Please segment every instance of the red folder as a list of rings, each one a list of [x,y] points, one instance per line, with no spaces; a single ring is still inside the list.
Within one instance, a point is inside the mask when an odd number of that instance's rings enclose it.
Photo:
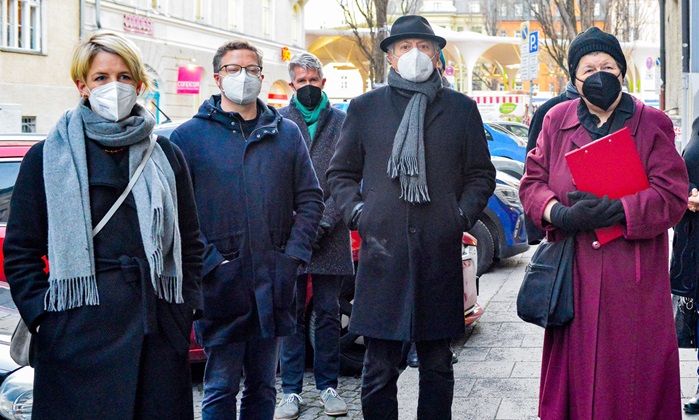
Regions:
[[[618,131],[595,141],[579,149],[570,152],[565,155],[568,166],[573,177],[573,181],[579,190],[595,194],[600,197],[607,196],[611,199],[616,199],[639,192],[650,187],[645,171],[628,128],[625,127]],[[607,228],[599,229],[595,231],[599,244],[602,245],[622,236],[622,230],[620,225],[615,225]]]

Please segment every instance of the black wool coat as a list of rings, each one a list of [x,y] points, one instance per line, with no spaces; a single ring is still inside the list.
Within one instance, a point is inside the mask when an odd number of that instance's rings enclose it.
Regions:
[[[337,143],[346,112],[333,107],[328,102],[326,107],[322,110],[316,123],[315,135],[312,140],[306,123],[293,98],[290,105],[279,110],[280,115],[296,123],[301,131],[322,189],[325,206],[321,223],[330,226],[330,232],[325,235],[319,243],[319,249],[313,251],[311,262],[307,270],[309,274],[338,275],[352,275],[354,271],[351,252],[350,233],[331,195],[324,175],[328,168]]]
[[[34,338],[35,346],[30,358],[35,369],[33,419],[96,419],[151,418],[189,419],[193,417],[191,382],[188,358],[193,309],[201,308],[200,282],[203,246],[199,238],[199,224],[188,170],[181,152],[165,138],[159,137],[158,142],[168,158],[176,177],[179,226],[182,240],[183,292],[185,304],[172,304],[156,298],[150,279],[150,270],[142,243],[135,202],[131,193],[94,240],[96,275],[100,301],[99,306],[84,306],[60,312],[44,311],[44,297],[48,288],[48,279],[42,258],[47,252],[48,223],[43,173],[43,141],[34,145],[24,157],[14,189],[4,248],[5,270],[13,298],[23,318],[33,331],[40,327]],[[92,224],[97,224],[124,190],[129,180],[127,151],[114,155],[103,152],[98,144],[86,139]]]
[[[424,124],[424,139],[428,188],[431,202],[423,204],[410,204],[402,199],[399,180],[388,178],[387,168],[394,137],[410,98],[400,94],[396,89],[386,86],[355,98],[350,104],[338,144],[327,174],[329,187],[345,221],[349,222],[353,209],[362,201],[364,205],[358,224],[358,231],[362,239],[359,257],[354,305],[349,328],[352,332],[375,338],[394,340],[430,340],[454,337],[464,332],[464,312],[461,249],[462,232],[475,223],[493,192],[495,184],[495,171],[490,159],[481,118],[474,100],[451,89],[441,89],[433,102],[427,106]],[[468,221],[463,223],[459,209]]]

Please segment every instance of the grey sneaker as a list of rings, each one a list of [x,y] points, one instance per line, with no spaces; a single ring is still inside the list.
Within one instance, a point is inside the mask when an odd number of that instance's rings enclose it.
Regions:
[[[298,419],[300,412],[300,406],[303,402],[302,398],[296,393],[289,394],[283,394],[282,398],[278,406],[275,410],[274,419],[279,420],[289,420]]]
[[[344,401],[339,395],[336,390],[330,387],[321,392],[320,397],[321,402],[324,407],[324,413],[329,416],[339,416],[346,415],[348,412],[347,404]]]

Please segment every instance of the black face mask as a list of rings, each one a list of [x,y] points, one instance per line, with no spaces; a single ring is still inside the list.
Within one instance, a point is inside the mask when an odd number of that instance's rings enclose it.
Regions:
[[[296,93],[296,97],[301,104],[308,109],[312,110],[316,108],[320,102],[322,97],[322,89],[313,85],[309,84],[297,89]]]
[[[621,85],[617,76],[611,73],[603,71],[599,71],[590,76],[583,82],[582,91],[582,96],[592,104],[606,111],[608,110],[618,97],[621,90]]]

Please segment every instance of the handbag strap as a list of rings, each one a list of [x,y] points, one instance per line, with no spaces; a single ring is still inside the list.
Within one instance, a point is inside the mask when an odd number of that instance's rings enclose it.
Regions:
[[[153,133],[150,138],[150,144],[141,162],[135,171],[126,188],[93,230],[93,237],[95,237],[104,227],[112,217],[121,205],[130,192],[142,173],[145,166],[151,155],[157,140],[157,136]]]

